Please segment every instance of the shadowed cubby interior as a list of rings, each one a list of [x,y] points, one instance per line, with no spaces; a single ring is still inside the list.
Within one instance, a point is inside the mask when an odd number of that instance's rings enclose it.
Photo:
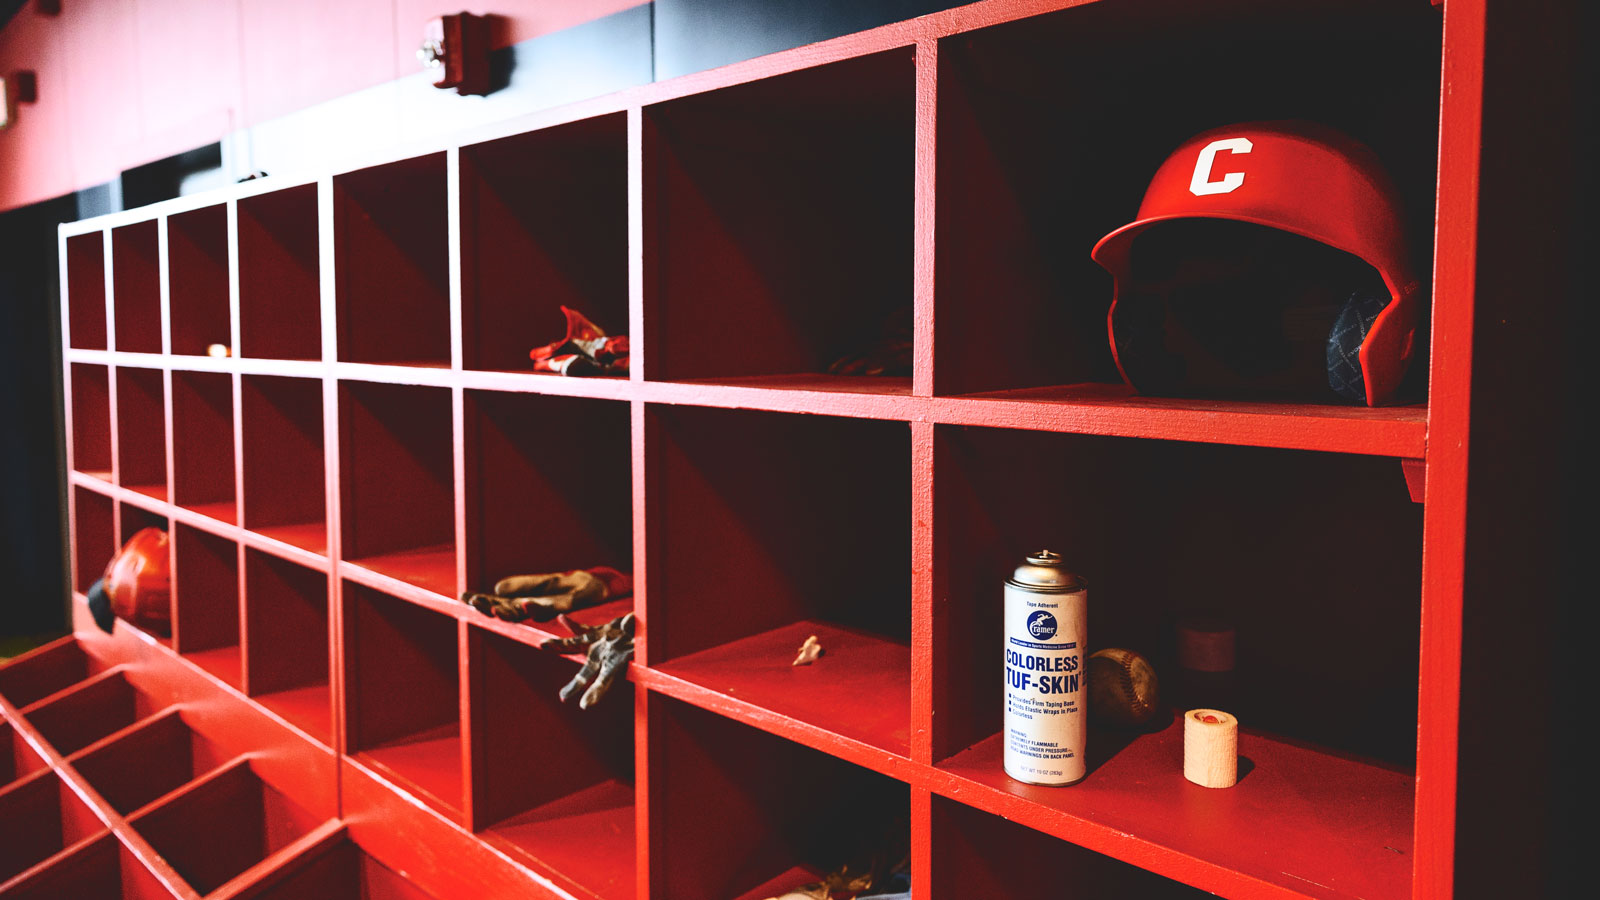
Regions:
[[[117,546],[123,546],[137,533],[147,527],[153,527],[165,532],[170,532],[170,521],[165,515],[131,503],[118,502],[118,509],[120,534]]]
[[[165,802],[131,819],[130,823],[197,892],[210,894],[236,876],[314,830],[324,821],[261,779],[248,762],[240,761],[204,778]]]
[[[114,319],[115,323],[115,350],[122,352],[162,353],[161,316],[158,221],[150,220],[113,229],[111,233]]]
[[[765,385],[909,393],[910,378],[821,378],[835,360],[869,350],[883,334],[901,331],[909,342],[912,316],[914,69],[912,49],[903,48],[653,105],[645,109],[645,315],[650,324],[646,377],[665,380],[734,379],[762,376]]]
[[[718,897],[757,900],[777,895],[848,863],[857,872],[876,855],[897,856],[909,846],[909,794],[903,783],[737,722],[660,695],[649,696],[649,757],[653,775],[649,783],[650,880],[652,896]]]
[[[27,781],[20,782],[0,792],[0,857],[0,885],[32,867],[80,841],[103,832],[106,827],[87,804],[54,772],[40,772]]]
[[[73,487],[74,524],[72,545],[74,574],[73,585],[75,591],[86,593],[95,581],[99,580],[116,550],[114,520],[114,503],[109,497],[82,487]]]
[[[171,377],[173,428],[173,459],[174,503],[231,524],[236,523],[233,393],[232,375],[220,373],[173,371]]]
[[[10,662],[0,669],[0,694],[15,706],[21,709],[101,672],[105,667],[95,658],[86,653],[75,640],[65,639]]]
[[[168,220],[168,264],[171,353],[187,355],[206,355],[210,345],[217,344],[232,348],[232,333],[229,276],[227,207],[220,204],[173,215]]]
[[[1134,897],[1153,900],[1190,900],[1213,895],[990,814],[937,795],[932,797],[931,876],[930,895],[939,897],[1006,898],[1010,900],[1052,900],[1066,895],[1089,897]]]
[[[319,222],[316,185],[309,184],[241,199],[237,202],[240,338],[239,355],[257,358],[314,360],[322,358],[319,241]]]
[[[14,782],[49,766],[46,762],[23,738],[9,723],[0,721],[0,792]],[[6,696],[9,700],[9,694],[0,690],[0,696]]]
[[[433,900],[433,896],[368,855],[352,840],[345,838],[320,851],[314,851],[280,870],[281,874],[264,879],[260,888],[240,895],[248,900]]]
[[[452,401],[449,389],[346,381],[340,383],[340,425],[342,554],[344,559],[448,597],[457,594],[453,449]]]
[[[346,743],[348,751],[382,775],[414,791],[428,803],[453,818],[463,806],[458,620],[346,580],[343,585]]]
[[[82,682],[71,690],[49,697],[48,701],[27,709],[24,714],[37,731],[61,755],[69,755],[158,711],[160,707],[151,697],[133,686],[122,669],[114,669]]]
[[[245,374],[241,381],[241,420],[243,448],[243,525],[251,530],[319,554],[327,553],[326,498],[323,404],[323,384],[321,380]]]
[[[109,373],[106,366],[74,363],[70,368],[71,376],[73,456],[72,465],[74,469],[110,481],[112,476],[112,465]]]
[[[908,756],[910,701],[910,437],[907,423],[683,407],[650,407],[646,425],[651,533],[649,662],[653,667],[895,753]],[[792,667],[797,648],[812,634],[818,635],[827,655],[811,666]]]
[[[570,878],[587,890],[607,898],[632,897],[635,889],[634,686],[621,677],[595,706],[580,711],[576,697],[562,703],[558,692],[579,669],[579,662],[475,627],[469,629],[470,717],[474,829],[519,856],[536,862],[555,878]],[[529,758],[528,749],[537,747],[537,763]]]
[[[76,349],[107,350],[104,240],[102,232],[92,232],[66,238],[69,346]]]
[[[1053,549],[1089,584],[1089,647],[1129,647],[1151,657],[1174,704],[1186,702],[1175,660],[1176,623],[1185,616],[1208,615],[1233,623],[1237,637],[1235,688],[1226,708],[1247,727],[1409,767],[1415,765],[1417,692],[1394,687],[1417,683],[1422,506],[1411,502],[1397,461],[1377,457],[943,426],[936,429],[935,558],[943,561],[935,591],[949,598],[935,631],[934,746],[937,760],[996,734],[1001,726],[1001,584],[1029,551]]]
[[[119,814],[129,815],[226,762],[227,758],[214,744],[187,724],[180,710],[173,709],[144,721],[107,742],[80,753],[70,760],[72,765]]]
[[[174,563],[173,589],[176,599],[174,636],[176,649],[190,660],[236,688],[241,686],[239,575],[238,564],[238,544],[231,540],[179,522],[173,531]]]
[[[626,402],[480,391],[465,392],[465,438],[467,510],[467,590],[490,591],[498,580],[511,576],[607,565],[624,572],[632,570],[632,511],[631,412]],[[605,621],[632,608],[629,600],[607,605],[584,614]]]
[[[1263,120],[1309,119],[1347,132],[1376,151],[1397,181],[1407,214],[1414,272],[1427,273],[1431,251],[1438,130],[1440,15],[1426,4],[1225,2],[1200,5],[1163,0],[1143,4],[1093,3],[945,39],[939,48],[938,151],[936,392],[950,394],[1057,386],[1068,397],[1081,382],[1120,383],[1107,339],[1106,316],[1112,296],[1112,278],[1089,257],[1097,240],[1134,219],[1150,179],[1167,155],[1187,139],[1210,128]],[[1382,67],[1351,66],[1352,59],[1384,59]]]
[[[578,310],[609,335],[625,335],[629,327],[627,301],[627,178],[626,115],[616,113],[462,148],[460,157],[464,363],[468,368],[525,371],[530,368],[529,350],[560,339],[566,330],[561,305]]]
[[[167,500],[166,388],[163,370],[127,367],[117,367],[116,372],[118,448],[118,478],[120,485],[159,500]]]
[[[102,838],[82,844],[71,852],[58,855],[48,865],[36,868],[25,878],[20,878],[6,885],[3,897],[7,900],[60,900],[67,897],[76,900],[175,900],[175,896],[113,835],[107,834]]]
[[[330,624],[327,575],[252,548],[245,548],[246,606],[246,664],[248,693],[261,703],[326,745],[332,747],[332,697],[329,686]]]
[[[446,366],[451,363],[445,154],[437,153],[335,176],[334,181],[335,254],[339,360],[354,362]]]

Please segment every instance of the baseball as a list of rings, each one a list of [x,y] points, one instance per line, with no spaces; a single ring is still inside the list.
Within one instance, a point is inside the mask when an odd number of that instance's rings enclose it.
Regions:
[[[1092,654],[1087,663],[1087,671],[1090,712],[1099,721],[1117,726],[1136,727],[1147,723],[1156,715],[1160,703],[1158,678],[1153,667],[1145,657],[1136,652],[1121,648],[1106,648]]]

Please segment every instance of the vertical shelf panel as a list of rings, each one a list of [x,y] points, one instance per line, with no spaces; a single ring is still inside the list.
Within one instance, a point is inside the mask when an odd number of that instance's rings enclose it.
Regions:
[[[113,473],[110,410],[110,379],[107,367],[87,364],[70,364],[72,404],[73,469],[110,482]]]
[[[426,803],[455,818],[463,807],[458,640],[458,620],[348,581],[343,586],[346,742],[349,752],[384,776],[417,793]]]
[[[561,703],[558,692],[577,671],[578,662],[475,627],[469,630],[473,828],[521,857],[608,900],[633,897],[635,888],[634,693],[632,684],[621,679],[596,706],[580,711],[575,701]],[[538,764],[530,765],[510,748],[537,748]]]
[[[226,374],[184,371],[175,371],[171,373],[173,414],[174,503],[230,524],[236,524],[233,393],[232,376]]]
[[[467,590],[489,591],[498,580],[512,575],[554,572],[609,565],[625,572],[632,569],[632,526],[631,411],[626,403],[512,393],[466,391]],[[607,606],[609,618],[621,613]]]
[[[162,353],[162,339],[158,221],[150,220],[112,229],[112,270],[116,349],[123,352]]]
[[[175,644],[179,652],[214,675],[237,688],[242,686],[241,671],[238,554],[238,545],[233,541],[179,522],[173,533],[174,561],[173,587],[176,599]]]
[[[28,709],[25,714],[31,725],[58,753],[69,755],[158,711],[159,704],[129,681],[124,670],[114,670]]]
[[[0,886],[17,875],[80,841],[104,832],[105,826],[88,806],[54,772],[47,772],[0,792],[0,847],[6,848],[0,855]]]
[[[206,355],[210,344],[232,345],[232,329],[230,308],[227,209],[225,205],[214,205],[168,217],[168,256],[171,353],[186,355]]]
[[[242,375],[243,485],[244,527],[318,554],[327,554],[326,496],[322,381],[287,377]]]
[[[910,392],[909,369],[896,378],[820,377],[836,360],[867,352],[882,335],[911,332],[913,226],[914,62],[911,48],[903,48],[656,104],[645,110],[645,187],[646,319],[650,324],[646,378],[666,380],[765,378],[762,383],[842,390]]]
[[[55,857],[48,866],[36,869],[28,876],[8,883],[3,893],[4,900],[60,900],[64,898],[90,898],[112,900],[176,900],[176,895],[170,891],[114,836],[107,834],[103,838],[83,844],[70,852]]]
[[[104,667],[98,660],[85,652],[75,639],[68,638],[40,648],[0,666],[0,694],[19,710],[103,671]]]
[[[649,642],[652,668],[902,756],[909,756],[910,680],[910,436],[907,424],[745,411],[652,407],[647,412],[660,423],[661,443],[652,458],[652,511]],[[812,634],[817,634],[827,654],[813,666],[791,666],[798,647]]]
[[[86,593],[95,581],[99,580],[116,550],[113,501],[105,495],[80,487],[73,487],[74,529],[72,536],[73,584],[75,591]]]
[[[524,371],[530,368],[529,350],[562,338],[566,326],[561,305],[578,310],[611,336],[628,332],[627,283],[626,115],[617,113],[462,148],[461,155],[461,194],[464,363],[467,368]]]
[[[104,236],[100,231],[67,237],[66,244],[68,291],[68,310],[69,346],[76,349],[107,350],[107,312],[106,308]]]
[[[247,637],[246,658],[248,691],[256,700],[326,745],[333,746],[332,711],[329,672],[330,648],[330,616],[327,575],[247,547],[245,553]]]
[[[0,794],[4,793],[12,784],[49,767],[48,763],[34,751],[16,730],[7,722],[0,722]]]
[[[909,791],[904,783],[659,695],[649,696],[649,817],[651,896],[736,897],[742,900],[763,900],[821,876],[844,864],[858,865],[880,849],[893,856],[892,846],[909,847]]]
[[[322,358],[319,238],[316,184],[308,184],[238,200],[237,209],[241,347],[238,355],[259,358],[314,360]]]
[[[215,745],[188,725],[179,711],[174,710],[149,719],[109,742],[76,755],[69,762],[120,815],[129,815],[228,761]]]
[[[117,468],[120,485],[158,500],[167,501],[166,389],[164,372],[159,369],[119,367],[116,372],[116,382],[118,417]]]
[[[345,838],[324,851],[312,854],[291,866],[292,871],[273,879],[261,890],[249,894],[250,900],[434,900],[434,896],[372,858],[351,840]]]
[[[453,599],[457,593],[452,402],[449,389],[346,381],[339,385],[342,555],[346,560]]]
[[[340,175],[334,178],[338,333],[338,358],[343,361],[433,366],[451,365],[445,154],[437,153]]]

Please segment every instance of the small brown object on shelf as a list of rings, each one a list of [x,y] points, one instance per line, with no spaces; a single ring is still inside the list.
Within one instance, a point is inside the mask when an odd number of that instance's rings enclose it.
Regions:
[[[1140,727],[1152,720],[1160,706],[1159,680],[1154,668],[1142,654],[1122,648],[1106,648],[1091,655],[1086,664],[1091,715],[1102,722],[1125,727]]]
[[[817,636],[813,634],[806,639],[799,649],[798,654],[791,666],[800,666],[809,665],[824,654],[825,650],[820,643]]]
[[[608,566],[562,572],[511,576],[496,583],[493,593],[466,592],[460,598],[483,614],[514,622],[526,620],[547,621],[561,614],[597,605],[606,601],[631,594],[632,578]]]
[[[1185,779],[1204,787],[1215,788],[1232,787],[1237,781],[1237,740],[1238,722],[1231,714],[1214,709],[1194,709],[1185,714],[1183,763]]]

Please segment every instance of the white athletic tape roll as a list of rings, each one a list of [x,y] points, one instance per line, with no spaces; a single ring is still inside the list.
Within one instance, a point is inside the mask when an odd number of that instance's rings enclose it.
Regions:
[[[1235,717],[1225,712],[1211,709],[1196,709],[1186,712],[1184,722],[1184,776],[1190,781],[1205,787],[1224,788],[1233,786],[1237,780],[1237,743],[1238,723]]]

